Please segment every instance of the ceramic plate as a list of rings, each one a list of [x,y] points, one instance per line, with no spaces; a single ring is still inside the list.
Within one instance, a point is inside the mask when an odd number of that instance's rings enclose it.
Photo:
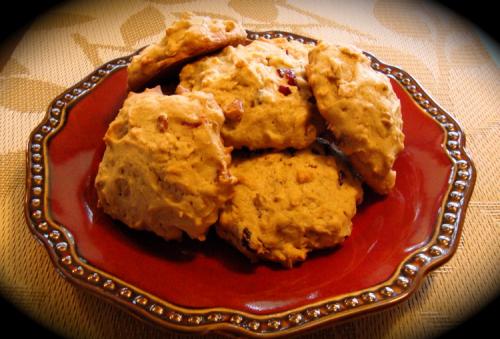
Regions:
[[[26,217],[31,230],[44,245],[58,270],[71,282],[121,306],[141,318],[170,329],[195,332],[212,331],[254,336],[285,335],[377,310],[401,301],[413,293],[427,272],[448,260],[457,248],[467,205],[474,185],[475,169],[464,148],[465,136],[455,119],[438,106],[414,79],[403,70],[383,63],[367,53],[375,70],[388,75],[402,105],[406,148],[394,164],[398,174],[395,188],[388,196],[382,197],[368,192],[353,221],[353,233],[339,248],[317,252],[297,268],[287,269],[264,263],[252,264],[236,250],[210,233],[207,241],[166,242],[150,233],[134,231],[113,220],[96,207],[95,175],[105,148],[102,138],[127,96],[127,66],[130,56],[111,61],[59,96],[52,102],[44,119],[30,136],[27,155]],[[314,45],[314,40],[289,33],[273,31],[264,33],[249,32],[249,39],[283,37]]]

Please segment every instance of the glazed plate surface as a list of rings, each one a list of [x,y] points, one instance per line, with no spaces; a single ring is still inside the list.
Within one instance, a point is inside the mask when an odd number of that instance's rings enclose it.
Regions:
[[[447,261],[456,250],[467,205],[475,180],[475,167],[464,149],[465,136],[452,116],[439,107],[409,74],[399,68],[387,65],[368,54],[373,68],[390,76],[393,88],[401,101],[405,136],[405,149],[394,164],[398,174],[395,189],[385,198],[365,190],[365,199],[353,221],[353,234],[338,248],[315,253],[305,262],[293,269],[284,269],[276,265],[263,263],[252,264],[241,254],[211,233],[205,243],[187,240],[180,243],[165,241],[151,233],[134,231],[113,220],[98,209],[94,181],[105,147],[102,137],[127,96],[127,65],[131,57],[120,58],[107,63],[53,101],[44,119],[31,135],[28,146],[27,169],[26,215],[31,230],[44,244],[56,266],[68,280],[125,308],[141,318],[174,330],[233,332],[248,335],[276,335],[292,333],[379,309],[401,301],[412,293],[429,270]],[[249,32],[250,39],[282,36],[313,44],[314,40],[288,33],[272,31],[263,33]]]

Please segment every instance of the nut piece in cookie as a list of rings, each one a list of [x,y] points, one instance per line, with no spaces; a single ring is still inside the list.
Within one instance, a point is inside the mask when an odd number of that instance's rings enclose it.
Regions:
[[[228,170],[230,159],[230,150],[224,147],[220,135],[220,129],[224,120],[223,112],[209,93],[193,92],[180,95],[166,96],[154,90],[147,90],[141,94],[131,93],[124,103],[116,118],[110,125],[104,138],[106,149],[95,180],[99,206],[112,217],[121,221],[132,228],[152,231],[168,240],[181,238],[183,230],[193,239],[204,240],[208,228],[217,220],[219,209],[233,193],[233,186],[236,180]]]
[[[364,181],[379,194],[387,194],[395,185],[396,173],[392,168],[398,154],[404,149],[404,135],[402,131],[402,120],[400,102],[393,90],[387,77],[371,68],[369,59],[358,49],[352,46],[334,46],[321,42],[309,54],[309,64],[307,68],[307,76],[316,100],[320,113],[327,120],[329,129],[334,133],[339,148],[346,154],[356,171],[360,173]]]
[[[238,179],[233,198],[227,202],[221,213],[218,225],[216,226],[217,234],[228,241],[245,255],[253,260],[262,259],[278,262],[287,267],[292,267],[294,263],[304,261],[308,253],[315,249],[331,247],[341,243],[351,234],[351,220],[356,212],[356,204],[361,202],[363,192],[360,184],[342,163],[332,156],[313,153],[309,148],[292,154],[287,152],[263,154],[246,158],[235,158],[231,170]]]
[[[133,57],[128,69],[128,84],[130,89],[134,91],[140,91],[146,84],[165,76],[171,68],[187,62],[194,57],[209,53],[223,48],[229,45],[235,45],[245,42],[247,35],[245,29],[239,24],[231,20],[222,20],[206,17],[193,15],[190,13],[186,13],[181,20],[174,22],[173,25],[166,29],[166,33],[160,42],[154,43],[147,47],[137,55]]]
[[[186,65],[181,72],[178,93],[186,90],[199,90],[212,93],[224,112],[226,120],[222,130],[222,134],[225,144],[237,149],[246,147],[252,150],[269,148],[280,149],[291,147],[298,149],[306,148],[313,142],[317,134],[317,119],[323,120],[310,100],[312,94],[305,77],[305,66],[309,60],[307,56],[311,46],[284,39],[255,40],[248,45],[230,46],[217,55],[206,57],[194,63]]]

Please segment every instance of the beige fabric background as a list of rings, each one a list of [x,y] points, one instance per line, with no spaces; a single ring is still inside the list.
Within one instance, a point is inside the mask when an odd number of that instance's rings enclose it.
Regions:
[[[468,148],[478,168],[477,184],[468,211],[460,247],[452,260],[431,274],[408,301],[384,311],[311,334],[310,338],[331,337],[409,338],[433,336],[457,324],[500,292],[499,157],[497,151],[500,141],[498,108],[500,104],[499,68],[484,47],[475,30],[451,14],[428,3],[396,1],[304,1],[294,0],[250,1],[234,0],[212,1],[206,0],[136,1],[75,1],[61,5],[34,22],[20,40],[9,46],[2,46],[0,87],[0,293],[27,314],[61,335],[80,338],[86,337],[127,338],[150,337],[155,338],[167,335],[141,322],[112,306],[71,286],[56,273],[45,251],[31,236],[23,218],[24,170],[24,153],[28,134],[41,119],[47,106],[53,97],[106,61],[129,53],[159,38],[164,28],[185,10],[217,17],[228,17],[241,21],[247,28],[256,30],[281,29],[330,41],[355,44],[389,63],[399,65],[416,77],[442,106],[457,117],[467,134]]]

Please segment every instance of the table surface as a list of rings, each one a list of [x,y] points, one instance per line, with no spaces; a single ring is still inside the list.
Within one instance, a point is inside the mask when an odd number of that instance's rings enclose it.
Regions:
[[[76,1],[60,5],[36,20],[27,30],[0,50],[0,256],[0,293],[26,314],[62,336],[119,338],[164,337],[165,333],[133,318],[115,307],[70,285],[56,273],[45,251],[30,234],[23,215],[23,202],[25,175],[25,148],[29,133],[42,118],[51,99],[108,60],[128,54],[160,37],[165,27],[186,10],[199,14],[239,20],[250,30],[280,29],[333,42],[354,44],[374,54],[387,63],[400,66],[414,76],[444,108],[458,119],[467,135],[467,148],[476,164],[478,174],[476,186],[468,210],[458,251],[450,261],[431,273],[416,292],[407,301],[386,310],[312,333],[310,338],[331,337],[351,337],[390,338],[434,336],[458,324],[498,295],[500,290],[500,248],[499,157],[496,151],[500,140],[499,126],[500,82],[497,45],[485,43],[484,37],[473,27],[446,10],[426,2],[386,1],[306,1],[280,0],[256,2],[239,0],[213,1]]]

